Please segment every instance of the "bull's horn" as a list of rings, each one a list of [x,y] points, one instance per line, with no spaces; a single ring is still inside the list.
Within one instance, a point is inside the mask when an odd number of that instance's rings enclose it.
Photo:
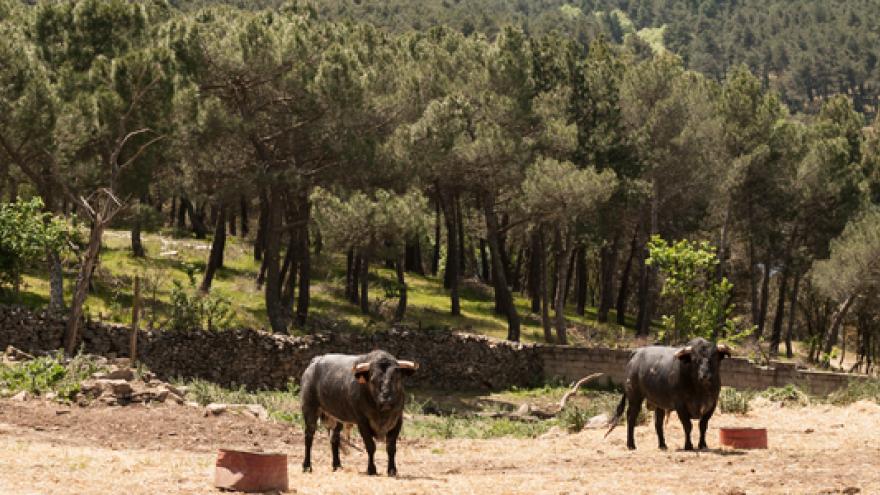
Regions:
[[[353,369],[354,374],[355,373],[363,373],[369,371],[370,365],[369,361],[364,363],[360,363],[356,365]]]
[[[415,362],[411,361],[402,360],[398,361],[398,368],[417,370],[419,368],[419,364]]]
[[[718,352],[727,354],[728,356],[731,355],[731,351],[729,347],[725,344],[719,344],[716,346]]]
[[[691,354],[692,350],[692,346],[687,346],[680,349],[675,353],[674,357],[676,358],[680,358]]]

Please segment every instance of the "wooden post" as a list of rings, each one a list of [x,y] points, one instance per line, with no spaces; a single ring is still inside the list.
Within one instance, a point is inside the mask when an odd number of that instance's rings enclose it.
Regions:
[[[130,340],[130,361],[131,367],[135,367],[137,360],[137,348],[138,324],[141,300],[140,302],[140,277],[135,275],[134,284],[134,292],[132,312],[132,324]]]

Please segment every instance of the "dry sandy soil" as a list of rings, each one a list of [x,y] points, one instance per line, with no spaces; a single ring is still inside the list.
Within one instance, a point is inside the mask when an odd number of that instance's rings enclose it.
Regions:
[[[652,426],[637,428],[638,450],[631,452],[625,448],[625,428],[617,428],[606,441],[601,430],[589,430],[578,434],[552,433],[540,439],[450,440],[404,440],[398,453],[399,478],[365,477],[365,454],[353,451],[343,458],[344,471],[331,473],[327,437],[317,440],[313,474],[301,474],[301,433],[289,427],[238,416],[205,417],[199,409],[180,406],[73,409],[41,401],[17,402],[0,400],[0,494],[216,494],[210,483],[218,446],[288,452],[291,493],[404,494],[414,493],[561,494],[748,494],[771,493],[812,494],[850,493],[880,494],[880,406],[865,401],[846,407],[779,408],[773,405],[759,405],[748,416],[716,415],[710,426],[709,446],[718,447],[718,426],[768,426],[771,449],[763,451],[712,450],[698,453],[678,451],[683,442],[680,426],[674,417],[666,429],[670,451],[658,451]],[[384,472],[385,458],[383,451],[378,457],[379,472]]]

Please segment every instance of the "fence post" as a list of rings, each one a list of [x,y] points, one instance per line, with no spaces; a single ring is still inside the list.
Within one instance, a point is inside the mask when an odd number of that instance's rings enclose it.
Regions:
[[[134,284],[134,294],[132,310],[132,324],[130,340],[130,359],[131,367],[135,367],[137,360],[137,347],[138,329],[140,306],[140,277],[135,275]]]

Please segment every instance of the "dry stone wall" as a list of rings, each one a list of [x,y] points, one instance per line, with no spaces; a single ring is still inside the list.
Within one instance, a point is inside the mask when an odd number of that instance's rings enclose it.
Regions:
[[[536,346],[496,341],[488,338],[439,330],[415,330],[396,328],[373,334],[324,334],[302,337],[282,336],[249,329],[236,329],[219,332],[195,331],[141,331],[138,341],[138,358],[162,379],[181,378],[202,378],[227,386],[243,386],[254,389],[282,389],[292,380],[297,381],[313,356],[328,353],[364,353],[374,349],[385,349],[400,358],[418,361],[421,369],[410,379],[414,385],[447,390],[470,389],[498,389],[539,384],[542,380],[542,361]],[[0,306],[0,351],[10,345],[30,352],[61,349],[65,322],[63,315],[31,311],[9,306]],[[130,329],[121,326],[90,322],[83,331],[82,345],[85,352],[120,357],[128,356]]]
[[[542,345],[523,345],[442,330],[416,330],[397,328],[373,334],[323,334],[301,337],[281,336],[248,329],[237,329],[220,332],[192,331],[142,331],[138,338],[139,359],[161,378],[202,378],[227,386],[245,386],[252,389],[284,388],[290,380],[298,380],[311,358],[324,353],[363,353],[381,347],[400,358],[419,361],[421,368],[411,379],[414,385],[445,390],[482,390],[534,385],[557,377],[569,382],[595,372],[604,373],[611,384],[621,384],[631,350]],[[758,390],[773,386],[796,385],[815,394],[824,395],[847,385],[856,375],[801,370],[791,364],[775,363],[768,367],[757,366],[744,359],[732,358],[721,362],[722,384],[736,388]],[[65,316],[0,305],[0,351],[10,345],[30,352],[61,349]],[[130,329],[121,326],[90,322],[83,331],[83,347],[86,352],[108,356],[124,357],[128,355]]]

